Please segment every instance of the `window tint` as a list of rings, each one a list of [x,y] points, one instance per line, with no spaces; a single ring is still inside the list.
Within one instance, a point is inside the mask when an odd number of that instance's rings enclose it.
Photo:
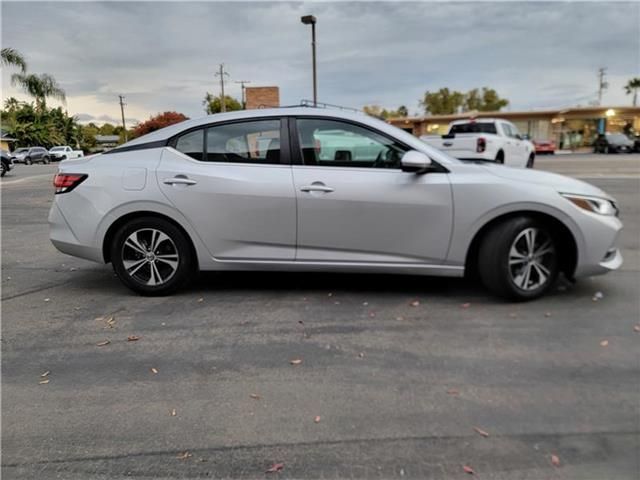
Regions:
[[[475,122],[473,123],[457,124],[452,126],[449,133],[452,134],[475,133],[497,134],[496,126],[495,123],[490,123],[486,122],[482,123]]]
[[[206,150],[206,160],[212,162],[227,162],[273,164],[281,163],[280,146],[280,119],[260,120],[214,126],[207,129]]]
[[[178,138],[175,149],[197,160],[203,160],[204,130],[200,129],[185,134]]]
[[[506,123],[502,123],[502,127],[504,132],[506,136],[510,137],[515,138],[517,133],[514,126],[511,125]]]
[[[400,168],[400,159],[407,149],[393,140],[362,127],[341,121],[318,119],[297,119],[297,125],[299,141],[304,164],[311,165],[380,168]]]

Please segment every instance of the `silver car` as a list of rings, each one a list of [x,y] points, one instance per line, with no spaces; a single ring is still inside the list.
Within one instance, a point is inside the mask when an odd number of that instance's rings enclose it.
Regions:
[[[601,274],[619,268],[623,259],[615,244],[622,227],[614,199],[596,187],[574,179],[550,173],[483,163],[466,163],[450,157],[401,130],[363,114],[301,107],[234,112],[185,121],[139,138],[98,156],[62,162],[54,181],[56,193],[49,217],[51,242],[64,253],[103,263],[111,262],[121,282],[142,295],[164,295],[186,285],[199,270],[268,270],[397,273],[459,277],[475,271],[484,284],[496,294],[516,300],[534,299],[550,289],[560,272],[570,278]]]

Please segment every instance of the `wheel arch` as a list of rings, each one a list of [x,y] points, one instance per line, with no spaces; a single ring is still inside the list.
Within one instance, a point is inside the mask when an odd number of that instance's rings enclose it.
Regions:
[[[531,210],[522,210],[505,213],[497,216],[489,220],[475,233],[467,251],[465,261],[465,274],[472,275],[476,275],[477,271],[478,256],[481,242],[485,235],[495,226],[513,218],[522,217],[529,217],[540,221],[549,227],[559,240],[560,246],[560,271],[564,273],[567,278],[573,278],[578,262],[578,243],[571,229],[562,221],[556,217],[548,213]]]
[[[110,246],[115,234],[121,226],[130,221],[139,218],[150,217],[164,220],[170,223],[180,230],[184,234],[188,241],[197,268],[199,268],[198,252],[195,247],[194,240],[186,229],[178,222],[172,218],[159,212],[147,210],[140,210],[127,213],[117,218],[108,228],[104,236],[102,244],[102,253],[105,264],[111,262]]]

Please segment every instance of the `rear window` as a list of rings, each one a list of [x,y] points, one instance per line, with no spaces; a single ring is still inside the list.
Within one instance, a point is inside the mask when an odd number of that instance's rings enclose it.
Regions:
[[[489,122],[482,123],[475,122],[473,123],[456,124],[451,127],[449,134],[478,133],[497,134],[495,123],[487,123]]]

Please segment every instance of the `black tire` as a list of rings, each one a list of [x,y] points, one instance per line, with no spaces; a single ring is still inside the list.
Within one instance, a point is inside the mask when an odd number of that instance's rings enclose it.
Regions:
[[[535,159],[535,156],[532,152],[529,157],[527,163],[526,168],[533,168]]]
[[[478,255],[478,270],[483,284],[495,294],[504,298],[519,301],[531,300],[542,296],[555,282],[559,273],[558,254],[558,244],[553,231],[543,223],[528,217],[516,217],[493,226],[482,239]],[[537,286],[533,283],[534,276],[539,283],[542,279],[539,267],[529,265],[532,257],[522,256],[523,260],[519,260],[514,256],[515,262],[522,262],[515,265],[510,265],[511,251],[515,241],[522,242],[523,235],[532,230],[538,231],[536,238],[545,244],[550,241],[551,252],[539,258],[543,266],[549,272],[543,283]],[[516,283],[518,275],[514,276],[518,271],[522,272],[523,283],[528,287],[531,276],[531,288],[523,288]],[[528,277],[524,273],[528,267],[531,273]],[[545,247],[540,242],[538,247]],[[526,247],[526,237],[524,241]]]
[[[30,157],[26,157],[28,158],[25,158],[25,164],[27,165],[31,165],[32,163],[32,161]]]
[[[7,172],[7,167],[5,163],[4,164],[4,160],[2,163],[1,161],[1,166],[0,177],[4,177]]]
[[[500,164],[504,164],[505,157],[503,151],[499,151],[496,156],[495,161],[495,163]]]
[[[43,157],[43,163],[45,164],[49,164],[50,162],[50,158],[48,156],[44,156],[46,157]]]
[[[110,255],[114,270],[119,279],[130,289],[142,295],[151,296],[158,296],[167,295],[187,286],[196,273],[196,262],[190,241],[180,229],[171,223],[163,219],[151,217],[142,217],[130,221],[120,227],[114,236],[111,245]],[[166,280],[157,285],[151,285],[143,280],[148,276],[150,282],[154,267],[161,277],[172,268],[166,260],[156,260],[155,255],[153,261],[148,260],[150,253],[157,254],[163,253],[164,258],[172,254],[174,249],[177,254],[177,266],[171,275],[166,275]],[[154,231],[158,231],[167,236],[170,242],[163,240],[158,243],[159,248],[144,255],[137,250],[130,247],[131,243],[125,244],[131,235],[135,235],[140,245],[146,248],[150,242]],[[135,270],[129,263],[129,272],[125,266],[124,262],[144,262],[144,265]],[[122,258],[126,256],[130,259]]]

